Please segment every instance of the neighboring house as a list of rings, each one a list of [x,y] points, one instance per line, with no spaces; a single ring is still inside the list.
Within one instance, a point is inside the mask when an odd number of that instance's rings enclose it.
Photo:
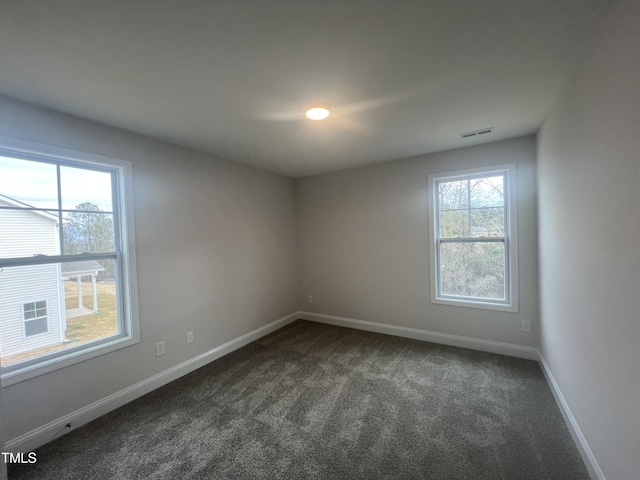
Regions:
[[[105,268],[94,260],[58,264],[25,266],[0,269],[0,329],[3,333],[0,339],[0,351],[2,358],[36,349],[60,344],[66,340],[67,319],[98,313],[96,277]],[[36,255],[60,255],[59,221],[57,216],[41,211],[27,210],[32,206],[0,194],[0,206],[12,206],[26,209],[0,209],[0,258],[25,257]],[[68,308],[65,303],[64,280],[77,280],[77,302]],[[85,308],[82,298],[83,292],[82,277],[92,276],[92,309]]]
[[[2,335],[0,342],[0,351],[3,357],[59,343],[64,341],[66,329],[63,282],[59,264],[42,265],[5,268],[0,271],[0,319]],[[60,253],[58,217],[45,212],[26,210],[0,209],[0,257],[22,257],[36,255],[56,255]],[[28,207],[30,206],[0,194],[0,206]]]

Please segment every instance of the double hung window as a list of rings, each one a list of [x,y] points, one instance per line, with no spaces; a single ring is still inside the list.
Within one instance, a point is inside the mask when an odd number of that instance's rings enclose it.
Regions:
[[[49,147],[11,141],[0,145],[0,355],[3,385],[9,384],[138,342],[138,329],[135,300],[135,276],[129,185],[132,167],[125,161]]]
[[[432,302],[509,311],[517,311],[517,254],[515,188],[515,164],[480,169],[429,175],[432,273]]]

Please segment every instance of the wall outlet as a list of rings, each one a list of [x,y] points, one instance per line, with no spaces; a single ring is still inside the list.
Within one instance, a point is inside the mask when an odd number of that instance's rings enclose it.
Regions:
[[[186,343],[189,344],[194,342],[194,335],[193,331],[191,331],[186,333]]]
[[[156,343],[156,357],[161,356],[165,354],[165,341],[161,341],[161,342]]]
[[[529,320],[522,320],[521,329],[524,332],[531,332],[531,321]]]
[[[307,295],[307,302],[308,304],[312,304],[313,302],[312,295]]]

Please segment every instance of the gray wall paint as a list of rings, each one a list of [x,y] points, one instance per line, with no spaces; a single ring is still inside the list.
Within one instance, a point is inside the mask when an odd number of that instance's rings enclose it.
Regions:
[[[637,478],[640,471],[640,416],[637,409],[640,393],[640,198],[640,3],[634,0],[614,3],[609,16],[574,76],[560,96],[539,133],[539,176],[541,319],[541,349],[577,421],[605,475],[609,480]]]
[[[301,283],[299,307],[303,310],[421,329],[536,347],[538,318],[535,175],[536,138],[529,136],[515,139],[300,179],[296,180],[296,205]],[[430,299],[428,204],[427,187],[428,175],[432,173],[517,162],[518,212],[520,259],[520,312],[515,314],[470,308],[431,304]],[[521,319],[530,319],[533,325],[533,333],[521,332]],[[313,305],[306,304],[306,294],[313,294]]]
[[[130,160],[133,165],[141,343],[37,378],[4,388],[2,392],[2,413],[5,440],[15,437],[297,310],[294,229],[293,183],[291,179],[218,159],[211,156],[0,97],[0,134],[21,139]],[[164,357],[155,358],[155,342],[166,339],[167,353]],[[189,329],[195,332],[196,342],[186,346],[185,334]]]

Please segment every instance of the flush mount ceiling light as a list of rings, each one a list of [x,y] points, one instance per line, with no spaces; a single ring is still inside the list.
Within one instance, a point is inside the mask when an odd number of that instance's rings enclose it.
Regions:
[[[306,111],[305,116],[312,120],[322,120],[327,118],[330,114],[329,110],[323,107],[315,107]]]

